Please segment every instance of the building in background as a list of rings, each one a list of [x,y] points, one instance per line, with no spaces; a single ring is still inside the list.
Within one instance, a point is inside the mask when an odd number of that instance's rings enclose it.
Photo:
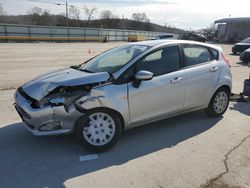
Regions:
[[[216,40],[219,42],[237,42],[247,37],[250,37],[250,17],[243,17],[241,18],[222,18],[224,19],[217,20],[214,22],[217,26],[216,35]]]

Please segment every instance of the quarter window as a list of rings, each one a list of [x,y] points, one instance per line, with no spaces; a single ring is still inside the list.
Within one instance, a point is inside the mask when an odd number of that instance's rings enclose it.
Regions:
[[[187,44],[183,45],[183,46],[185,58],[185,64],[188,68],[188,66],[192,66],[207,62],[211,61],[212,59],[210,52],[209,52],[208,48],[202,46],[194,45],[188,45]]]
[[[219,54],[217,50],[210,48],[211,51],[214,57],[214,59],[218,60]]]
[[[179,66],[180,57],[179,54],[179,47],[177,46],[169,46],[171,47],[167,47],[154,52],[148,55],[139,61],[137,65],[137,71],[142,70],[146,70],[151,72],[155,75],[153,76],[157,76],[168,73],[178,70]]]

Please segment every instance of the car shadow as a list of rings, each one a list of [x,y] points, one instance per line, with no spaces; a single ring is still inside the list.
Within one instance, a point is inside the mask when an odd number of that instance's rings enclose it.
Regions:
[[[239,56],[241,54],[237,53],[238,54],[229,53],[229,55],[234,56]]]
[[[236,102],[229,106],[229,109],[232,110],[238,111],[246,115],[250,116],[250,104],[246,104],[249,103],[250,103],[250,97],[246,98],[245,97],[245,102]]]
[[[98,159],[82,162],[78,161],[80,156],[89,154],[81,145],[75,142],[73,136],[37,137],[32,135],[23,127],[23,123],[17,123],[5,126],[0,129],[0,180],[0,187],[17,187],[33,187],[65,187],[64,182],[72,178],[85,175],[89,173],[98,171],[112,166],[121,165],[129,161],[166,148],[174,147],[178,144],[185,141],[206,131],[215,125],[222,118],[208,118],[204,112],[201,111],[183,115],[132,129],[125,131],[115,146],[108,151],[98,154]]]
[[[245,62],[239,61],[241,62],[236,62],[236,64],[244,66],[248,66],[248,64],[249,63]]]

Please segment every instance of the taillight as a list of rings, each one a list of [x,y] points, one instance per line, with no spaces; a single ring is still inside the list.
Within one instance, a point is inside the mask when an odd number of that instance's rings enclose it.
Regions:
[[[228,66],[230,68],[231,68],[231,64],[228,58],[222,53],[221,54],[221,55],[224,61]]]

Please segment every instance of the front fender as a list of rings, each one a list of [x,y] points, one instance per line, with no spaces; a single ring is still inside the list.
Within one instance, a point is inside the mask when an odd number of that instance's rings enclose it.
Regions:
[[[106,84],[108,85],[97,86],[99,87],[92,88],[89,94],[88,95],[81,98],[75,102],[76,105],[81,107],[87,111],[95,108],[99,108],[102,107],[111,109],[116,111],[121,114],[124,121],[125,125],[126,126],[129,119],[129,108],[128,103],[127,88],[127,84],[118,85],[110,84]]]

